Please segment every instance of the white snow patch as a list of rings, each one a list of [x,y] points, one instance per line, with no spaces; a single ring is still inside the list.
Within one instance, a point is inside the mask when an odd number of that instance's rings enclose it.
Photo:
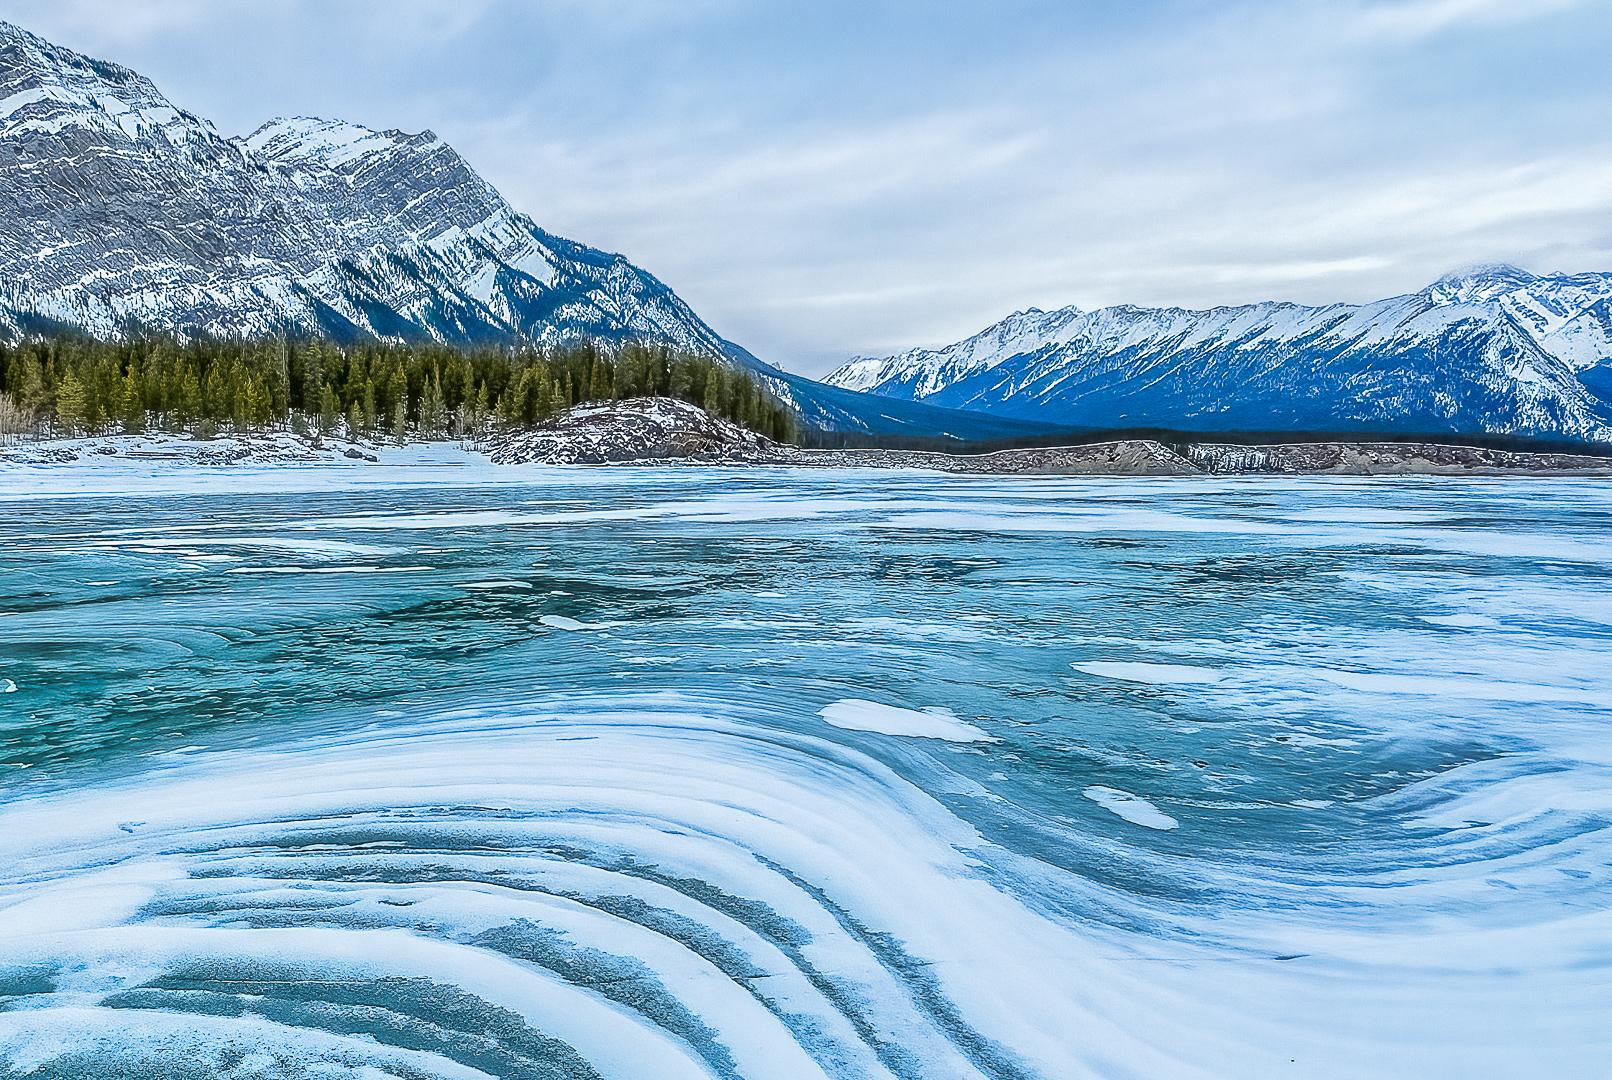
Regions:
[[[593,624],[580,621],[566,616],[550,615],[540,616],[539,622],[543,625],[555,629],[567,631],[581,631],[598,629],[602,628],[601,624]]]
[[[226,570],[227,574],[246,575],[313,574],[328,575],[371,574],[390,574],[424,572],[435,568],[426,566],[384,567],[362,566],[313,567],[286,566],[268,566],[264,567],[239,567]]]
[[[1574,686],[1546,685],[1494,679],[1479,676],[1402,674],[1375,672],[1363,672],[1321,668],[1312,673],[1319,678],[1345,689],[1368,693],[1502,702],[1541,703],[1555,702],[1594,705],[1604,704],[1604,688],[1594,685]]]
[[[1420,616],[1421,621],[1434,625],[1444,626],[1467,629],[1497,629],[1502,625],[1496,620],[1487,616],[1472,614],[1452,614],[1439,616]]]
[[[999,741],[979,729],[961,721],[949,710],[937,707],[916,710],[886,705],[861,699],[845,699],[824,707],[818,715],[830,725],[841,729],[866,731],[895,736],[929,738],[962,743],[988,741]]]
[[[1152,803],[1143,797],[1114,788],[1094,784],[1084,790],[1083,796],[1125,820],[1143,827],[1164,831],[1176,829],[1180,824],[1177,820],[1161,811]]]
[[[1106,661],[1074,662],[1071,667],[1085,673],[1105,678],[1138,683],[1176,685],[1201,685],[1221,682],[1225,676],[1216,669],[1185,665],[1141,662]]]

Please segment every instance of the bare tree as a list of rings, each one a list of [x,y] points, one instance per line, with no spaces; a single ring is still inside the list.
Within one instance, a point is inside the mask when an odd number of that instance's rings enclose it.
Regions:
[[[5,445],[33,429],[35,420],[34,416],[9,394],[0,393],[0,445]]]

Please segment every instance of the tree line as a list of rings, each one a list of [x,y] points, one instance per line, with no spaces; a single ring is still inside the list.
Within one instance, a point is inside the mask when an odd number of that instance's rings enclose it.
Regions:
[[[350,438],[477,438],[491,431],[525,429],[584,401],[661,396],[676,398],[779,441],[793,441],[797,430],[792,412],[746,372],[718,360],[636,342],[610,347],[587,341],[549,348],[519,347],[464,350],[439,345],[341,344],[318,340],[178,341],[162,338],[105,341],[79,336],[63,336],[0,345],[0,432],[63,435],[137,434],[150,431],[189,432],[200,437],[286,428],[313,436],[343,434]]]

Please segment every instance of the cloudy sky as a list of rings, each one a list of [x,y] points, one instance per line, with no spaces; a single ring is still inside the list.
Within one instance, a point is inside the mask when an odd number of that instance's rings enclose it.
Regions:
[[[437,130],[522,209],[553,231],[625,254],[669,282],[718,330],[775,363],[819,374],[850,356],[955,340],[1020,307],[1127,303],[1202,306],[1264,299],[1359,300],[1418,288],[1451,268],[1507,260],[1537,270],[1612,269],[1612,5],[1599,0],[1355,0],[1255,2],[1016,0],[84,0],[5,0],[4,16],[60,43],[142,69],[176,101],[236,135],[277,114],[336,116],[376,126]]]

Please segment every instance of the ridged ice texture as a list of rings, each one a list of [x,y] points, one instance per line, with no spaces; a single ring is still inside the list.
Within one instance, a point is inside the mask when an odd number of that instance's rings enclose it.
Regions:
[[[857,358],[827,378],[832,385],[937,405],[1086,426],[1235,430],[1498,432],[1612,441],[1612,274],[1538,275],[1498,265],[1452,275],[1416,293],[1362,305],[1304,306],[1272,302],[1202,311],[1129,307],[1019,312],[966,340],[938,350],[919,349],[887,358]]]
[[[969,481],[911,474],[340,467],[213,471],[106,462],[0,473],[0,692],[0,803],[0,1077],[43,1078],[852,1077],[1599,1076],[1612,1049],[1612,675],[1612,494],[1603,482],[1367,480]]]

